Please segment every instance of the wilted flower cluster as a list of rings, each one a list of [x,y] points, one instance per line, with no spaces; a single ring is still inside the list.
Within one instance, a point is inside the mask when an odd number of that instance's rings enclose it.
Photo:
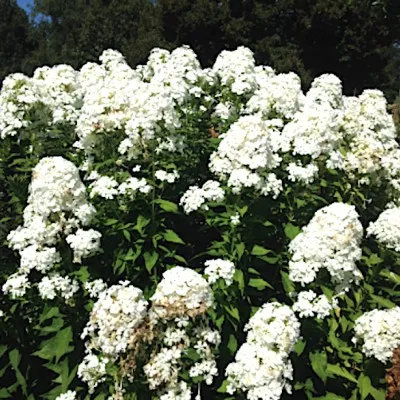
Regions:
[[[365,313],[356,320],[354,329],[355,333],[354,342],[362,342],[362,352],[368,357],[373,356],[383,363],[385,363],[391,359],[393,350],[400,346],[400,307],[393,307],[395,308],[384,310],[373,310]]]
[[[247,400],[279,400],[284,389],[291,394],[291,388],[287,381],[292,380],[292,366],[288,357],[299,337],[300,331],[300,324],[291,309],[287,306],[274,302],[264,304],[249,321],[245,328],[248,332],[246,341],[240,348],[235,357],[235,361],[228,365],[226,372],[228,382],[227,391],[232,394],[238,391],[247,392]]]
[[[80,227],[88,225],[95,212],[94,208],[86,199],[86,189],[80,178],[78,169],[71,162],[59,157],[46,157],[39,162],[32,172],[32,179],[29,189],[28,204],[24,211],[24,224],[8,234],[9,246],[20,253],[21,258],[20,267],[17,273],[11,276],[3,287],[3,291],[15,297],[24,295],[30,271],[34,269],[44,274],[52,270],[54,266],[61,261],[61,256],[56,246],[64,236],[70,245],[74,255],[74,262],[80,263],[82,258],[91,256],[99,251],[101,234],[93,229],[85,230]],[[68,299],[68,290],[59,288],[60,279],[64,282],[61,286],[66,288],[66,284],[71,280],[67,277],[63,278],[57,275],[57,279],[45,277],[39,285],[39,293],[49,299],[54,298],[54,293],[59,293],[63,298]],[[71,282],[71,295],[76,291],[76,284]],[[18,275],[25,276],[26,278],[18,277]],[[20,286],[16,285],[19,280]]]
[[[143,346],[149,346],[153,349],[144,369],[151,390],[157,390],[161,398],[168,398],[168,393],[191,393],[191,386],[179,379],[179,371],[189,366],[187,351],[196,351],[197,361],[192,361],[189,370],[189,377],[200,378],[210,385],[217,372],[215,354],[220,341],[219,333],[209,328],[205,313],[213,304],[212,292],[207,282],[201,275],[191,269],[178,266],[166,271],[154,294],[151,299],[152,303],[150,309],[140,290],[126,281],[104,290],[104,284],[100,279],[85,285],[91,296],[97,295],[98,299],[94,305],[89,321],[82,334],[82,339],[87,339],[86,346],[87,353],[79,367],[78,374],[88,385],[92,393],[97,385],[106,379],[106,364],[127,359],[128,370],[121,371],[122,377],[133,378],[135,371],[135,359]],[[93,293],[96,289],[100,290],[100,294]]]
[[[354,206],[341,203],[334,203],[317,211],[309,223],[298,236],[293,239],[289,246],[289,250],[292,255],[289,265],[289,276],[295,282],[299,282],[303,286],[314,281],[319,271],[324,268],[329,272],[332,282],[338,285],[338,289],[347,289],[352,281],[357,283],[362,276],[355,263],[361,258],[361,250],[360,245],[363,234],[363,229]]]

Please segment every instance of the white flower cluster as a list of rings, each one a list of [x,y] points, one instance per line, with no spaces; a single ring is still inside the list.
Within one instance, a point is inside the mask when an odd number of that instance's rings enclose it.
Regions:
[[[123,183],[119,184],[114,178],[106,176],[101,176],[96,173],[92,172],[88,178],[94,180],[89,186],[91,190],[90,195],[91,198],[98,196],[108,200],[114,199],[118,195],[127,196],[131,198],[134,197],[137,192],[144,194],[148,194],[152,190],[152,186],[148,184],[146,178],[139,178],[132,176],[125,180]]]
[[[58,396],[55,400],[76,400],[76,392],[69,390],[67,392],[62,394]]]
[[[84,287],[84,289],[88,291],[89,297],[94,298],[98,298],[101,292],[106,291],[107,287],[106,283],[101,279],[95,279],[97,280],[85,282]]]
[[[9,246],[13,249],[19,251],[21,258],[19,270],[16,274],[12,275],[3,287],[4,293],[10,293],[11,297],[23,296],[28,286],[28,275],[31,270],[36,270],[44,274],[52,270],[54,266],[61,261],[61,256],[56,247],[61,238],[66,236],[67,240],[74,252],[74,262],[81,262],[81,257],[88,257],[99,251],[101,234],[91,229],[87,231],[79,227],[88,225],[95,212],[94,208],[87,200],[85,187],[80,178],[78,169],[71,162],[59,157],[46,157],[41,160],[33,170],[32,179],[29,189],[28,204],[23,213],[24,224],[8,234]],[[47,293],[44,298],[54,298],[51,293],[64,290],[57,288],[54,279],[43,279],[41,293]],[[53,286],[53,291],[49,290],[50,286]],[[74,289],[76,284],[71,283]]]
[[[183,359],[188,350],[195,351],[199,359],[193,363],[189,370],[189,376],[192,378],[202,378],[207,385],[211,385],[215,376],[218,374],[215,358],[215,349],[220,343],[220,336],[218,332],[214,331],[207,327],[197,327],[193,329],[190,322],[186,319],[176,318],[173,325],[168,326],[163,335],[163,347],[152,354],[150,360],[144,367],[144,371],[148,381],[150,389],[154,390],[157,389],[160,398],[169,398],[167,394],[184,392],[190,399],[191,389],[185,382],[180,380],[179,373],[183,368]],[[182,392],[182,384],[186,388]]]
[[[203,264],[206,266],[204,273],[207,277],[207,281],[211,284],[215,283],[218,279],[222,278],[226,282],[227,286],[231,285],[233,281],[233,277],[235,272],[235,266],[232,262],[228,260],[218,259],[208,260]]]
[[[68,301],[72,298],[75,293],[79,290],[79,286],[77,280],[72,280],[69,276],[63,277],[56,273],[55,273],[48,276],[44,276],[38,285],[38,290],[40,295],[42,299],[48,299],[52,300],[58,295]]]
[[[381,213],[376,221],[371,223],[370,224],[367,229],[367,236],[375,236],[378,241],[389,248],[394,250],[398,252],[400,251],[400,208],[391,208],[386,210]]]
[[[278,120],[271,120],[265,121],[258,115],[244,116],[231,126],[227,133],[222,135],[222,140],[219,145],[218,150],[211,155],[209,167],[211,171],[221,179],[227,179],[227,185],[232,188],[233,193],[239,193],[244,187],[253,187],[260,191],[264,196],[272,192],[276,198],[276,192],[280,192],[282,184],[278,180],[275,188],[269,185],[262,173],[271,170],[279,165],[281,158],[276,152],[280,148],[276,140],[279,134],[278,128],[282,122]]]
[[[36,70],[32,78],[30,78],[20,73],[13,74],[5,78],[2,87],[0,94],[0,137],[4,139],[7,136],[12,136],[17,135],[21,128],[27,128],[32,122],[29,115],[35,107],[40,107],[43,114],[47,115],[48,123],[52,124],[63,123],[68,123],[73,124],[78,119],[80,103],[79,86],[77,76],[77,72],[71,67],[67,65],[58,65],[53,67],[41,67]]]
[[[385,363],[391,359],[393,351],[400,346],[400,307],[393,307],[395,308],[384,310],[374,310],[365,313],[356,320],[354,329],[355,331],[355,336],[353,340],[356,343],[360,341],[362,342],[362,352],[368,357],[372,356],[374,357],[383,363]]]
[[[155,173],[155,178],[163,182],[165,181],[169,183],[174,183],[178,178],[179,180],[179,175],[178,171],[174,170],[172,172],[168,172],[163,170],[157,170]]]
[[[212,154],[209,166],[211,171],[237,193],[246,188],[252,188],[264,195],[276,197],[282,192],[284,183],[296,182],[309,186],[317,177],[321,167],[341,170],[360,184],[369,184],[372,180],[378,184],[386,180],[400,193],[400,147],[397,142],[395,127],[382,92],[375,90],[366,90],[358,97],[343,97],[341,81],[331,73],[315,78],[308,93],[302,93],[300,79],[295,73],[277,74],[268,66],[256,66],[253,53],[245,47],[221,52],[212,68],[202,69],[193,51],[184,45],[171,52],[160,49],[153,49],[146,64],[132,69],[118,51],[106,50],[100,57],[100,63],[86,63],[79,72],[66,65],[38,68],[31,79],[19,73],[5,79],[0,95],[0,137],[12,136],[31,123],[29,113],[37,107],[47,110],[46,126],[64,121],[74,126],[79,139],[75,146],[84,149],[87,155],[91,154],[99,140],[106,135],[118,137],[118,148],[122,159],[147,158],[152,149],[154,153],[184,151],[186,138],[177,132],[184,125],[188,115],[200,116],[210,109],[211,114],[225,123],[232,117],[234,123],[220,135],[221,141],[217,151]],[[103,177],[93,183],[92,194],[112,199],[121,191],[125,194],[128,190],[145,192],[151,190],[145,179],[134,179],[121,188],[111,177]],[[177,173],[158,170],[156,179],[172,183],[177,177]],[[288,182],[282,182],[274,168],[288,171]],[[187,207],[187,213],[203,205],[202,196],[193,193],[193,207],[196,198],[200,205],[196,208]],[[311,162],[299,161],[302,155],[311,158]]]
[[[167,319],[185,315],[194,316],[198,314],[202,314],[213,305],[213,296],[212,291],[207,281],[197,272],[189,268],[177,266],[163,273],[163,278],[158,285],[154,294],[151,299],[154,312],[160,318]]]
[[[200,188],[197,186],[190,186],[184,194],[180,200],[180,205],[183,206],[185,214],[188,214],[199,209],[208,210],[209,208],[205,203],[208,201],[217,202],[221,202],[224,200],[225,194],[224,190],[220,187],[220,183],[216,181],[209,180]]]
[[[289,265],[289,276],[292,281],[299,282],[303,286],[314,281],[319,271],[324,268],[329,272],[332,282],[336,284],[338,290],[347,289],[352,282],[357,283],[362,277],[361,273],[355,264],[361,257],[362,252],[360,246],[363,235],[363,229],[354,206],[341,203],[334,203],[317,211],[307,226],[303,228],[302,232],[293,239],[289,246],[289,251],[292,255]]]
[[[101,383],[105,381],[106,377],[106,366],[109,361],[107,357],[99,356],[94,354],[89,351],[85,356],[82,362],[79,364],[77,374],[80,379],[87,384],[89,389],[89,393],[93,393],[95,388]]]
[[[88,258],[100,251],[100,245],[101,233],[95,230],[91,229],[87,230],[79,229],[73,234],[71,234],[66,237],[66,241],[69,245],[73,251],[74,256],[73,262],[77,263],[81,263],[82,258]]]
[[[238,391],[247,392],[247,399],[252,400],[279,400],[284,389],[291,394],[291,388],[287,381],[292,379],[292,366],[289,359],[289,355],[298,339],[300,332],[300,324],[291,309],[287,306],[274,302],[264,304],[249,321],[245,328],[248,332],[246,341],[240,348],[235,357],[235,361],[228,365],[226,369],[226,374],[228,381],[227,392],[232,394]]]
[[[220,343],[219,333],[210,329],[205,316],[206,312],[212,305],[213,298],[210,286],[202,276],[189,268],[175,267],[165,272],[152,298],[152,307],[148,311],[148,302],[144,299],[142,291],[131,285],[126,281],[105,290],[103,281],[97,280],[85,284],[85,289],[89,291],[90,297],[99,297],[94,305],[88,322],[81,336],[86,342],[86,355],[78,370],[79,377],[88,384],[89,391],[93,392],[97,385],[106,379],[106,366],[109,361],[114,362],[130,356],[136,357],[138,349],[145,343],[151,344],[156,341],[155,349],[144,368],[150,389],[158,391],[160,397],[168,398],[168,393],[191,393],[191,387],[179,380],[179,372],[185,362],[186,352],[190,349],[197,351],[199,360],[193,364],[189,372],[190,377],[201,377],[207,384],[211,384],[214,377],[217,373],[215,358],[215,349]],[[128,369],[122,373],[132,380],[134,371]],[[202,321],[199,327],[194,324],[195,317],[200,317]],[[127,362],[132,364],[132,360]]]
[[[300,318],[311,318],[315,316],[320,319],[324,319],[330,315],[331,310],[337,307],[337,299],[333,298],[331,302],[325,295],[317,295],[314,291],[310,290],[306,291],[303,291],[298,294],[296,301],[291,308],[297,313],[298,313]]]
[[[144,298],[141,290],[129,284],[127,280],[117,285],[114,285],[99,294],[98,299],[94,305],[91,313],[89,321],[81,335],[82,339],[89,339],[87,346],[88,351],[92,349],[100,352],[104,355],[111,359],[115,359],[119,354],[124,352],[128,349],[135,330],[144,320],[147,314],[147,302]]]

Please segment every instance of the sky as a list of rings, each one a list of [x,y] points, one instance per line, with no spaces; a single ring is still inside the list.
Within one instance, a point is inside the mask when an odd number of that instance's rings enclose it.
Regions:
[[[28,11],[29,11],[29,5],[30,7],[33,3],[33,0],[17,0],[17,4],[22,8]]]

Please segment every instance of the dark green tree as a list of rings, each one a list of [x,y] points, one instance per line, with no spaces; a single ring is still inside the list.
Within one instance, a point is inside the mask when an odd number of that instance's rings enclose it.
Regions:
[[[55,0],[36,0],[34,8],[35,15],[41,14],[45,17],[37,28],[42,36],[40,48],[35,56],[39,59],[46,59],[48,64],[67,63],[77,67],[88,61],[96,60],[104,49],[111,48],[121,51],[130,63],[135,64],[145,60],[150,50],[160,43],[158,24],[153,5],[149,0],[130,0],[126,1],[110,0],[66,0],[62,2]]]
[[[0,0],[0,85],[5,76],[13,72],[25,72],[30,69],[26,63],[35,44],[32,38],[31,26],[27,14],[17,4],[15,0]]]

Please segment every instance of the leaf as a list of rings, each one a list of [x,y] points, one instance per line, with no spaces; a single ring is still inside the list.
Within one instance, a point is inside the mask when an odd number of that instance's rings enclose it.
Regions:
[[[159,205],[161,209],[167,212],[176,213],[178,212],[178,205],[170,201],[162,199],[157,199],[156,198],[155,203]]]
[[[27,395],[27,384],[25,379],[19,368],[19,364],[21,360],[21,356],[18,349],[14,349],[9,352],[9,357],[10,363],[15,372],[17,380],[17,381],[21,387],[23,392],[26,397]]]
[[[41,349],[32,354],[49,361],[55,358],[56,362],[64,355],[72,351],[74,347],[68,346],[72,340],[72,330],[70,326],[59,331],[54,337],[46,341],[41,345]]]
[[[224,306],[225,310],[234,318],[238,321],[240,321],[240,317],[239,312],[237,308],[232,306]]]
[[[289,275],[287,272],[283,271],[279,272],[281,273],[282,282],[285,292],[288,294],[295,292],[295,288],[294,284],[289,277]]]
[[[150,273],[158,260],[159,256],[157,252],[153,251],[152,253],[146,252],[145,252],[143,256],[145,261],[145,266],[148,272]]]
[[[380,271],[379,275],[386,278],[390,280],[397,285],[400,284],[400,275],[397,274],[387,269],[384,269]]]
[[[143,234],[143,228],[147,226],[150,222],[151,220],[141,215],[139,215],[137,219],[136,226],[135,224],[134,229],[138,231],[142,236]]]
[[[250,278],[248,285],[255,288],[260,291],[263,290],[268,287],[268,288],[273,289],[273,287],[267,282],[261,278],[252,278],[251,280]]]
[[[169,229],[167,229],[163,234],[164,239],[168,242],[180,244],[184,244],[184,241],[173,231]]]
[[[272,250],[266,249],[261,246],[255,244],[251,252],[251,255],[258,256],[262,256],[266,255],[270,253],[273,253]]]
[[[238,343],[234,335],[232,334],[230,334],[229,339],[227,346],[227,347],[230,351],[231,354],[234,354],[236,352]]]
[[[392,308],[396,306],[397,305],[388,299],[380,296],[379,296],[371,294],[370,296],[374,301],[376,303],[386,308]],[[371,300],[370,302],[372,303]]]
[[[327,369],[329,376],[334,376],[334,375],[342,377],[352,382],[357,383],[359,383],[358,382],[352,374],[344,368],[338,365],[330,364],[328,364]]]
[[[130,232],[124,229],[123,232],[124,237],[130,242],[131,240],[131,236]]]
[[[238,283],[238,286],[241,293],[243,293],[245,285],[244,279],[244,275],[242,270],[236,269],[234,275],[234,281]]]
[[[369,377],[363,374],[360,374],[358,381],[359,385],[358,383],[359,391],[361,396],[361,400],[363,400],[369,395],[371,387],[371,381]]]
[[[311,362],[311,366],[313,370],[321,380],[325,383],[326,383],[327,377],[327,357],[326,353],[324,351],[320,352],[310,353],[309,356]]]
[[[288,238],[291,240],[292,240],[300,233],[301,229],[298,227],[290,223],[289,223],[285,225],[284,232],[287,238]]]
[[[227,391],[228,381],[226,378],[222,383],[220,387],[218,388],[217,392],[220,393],[226,393]]]
[[[245,250],[245,244],[243,242],[236,244],[235,248],[239,260],[243,255]]]

